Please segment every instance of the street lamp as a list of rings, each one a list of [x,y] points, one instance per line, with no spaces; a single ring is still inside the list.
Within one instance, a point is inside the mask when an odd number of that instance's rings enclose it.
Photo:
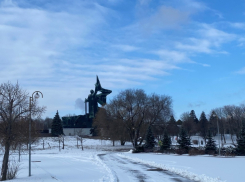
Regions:
[[[214,118],[215,116],[217,120],[217,124],[218,134],[219,148],[219,157],[220,155],[220,141],[219,134],[219,130],[218,117],[216,114],[213,114]]]
[[[40,97],[38,93],[40,93],[42,96],[43,99],[43,94],[39,91],[35,91],[30,98],[29,107],[30,113],[29,128],[29,176],[31,176],[31,102],[33,101],[33,97],[34,93],[36,93],[34,97],[35,99],[35,100],[39,98]]]

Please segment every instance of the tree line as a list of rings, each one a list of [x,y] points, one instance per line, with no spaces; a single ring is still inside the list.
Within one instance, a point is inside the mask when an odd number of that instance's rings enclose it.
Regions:
[[[184,129],[189,137],[196,135],[201,136],[206,144],[209,133],[212,137],[218,135],[218,129],[221,138],[222,144],[226,143],[225,134],[229,134],[234,145],[236,145],[235,137],[239,139],[242,124],[245,120],[245,105],[241,104],[240,106],[228,105],[223,107],[212,109],[208,116],[203,111],[198,119],[194,110],[183,113],[178,121],[176,121],[173,115],[172,102],[171,96],[154,94],[147,95],[143,89],[129,89],[122,91],[117,95],[105,106],[100,108],[94,120],[93,125],[97,134],[105,138],[109,138],[113,141],[120,140],[122,145],[127,141],[130,141],[133,145],[135,147],[142,144],[146,137],[148,127],[151,126],[155,136],[159,141],[163,136],[165,130],[172,138],[180,135],[180,128]]]
[[[228,105],[221,107],[213,109],[211,111],[207,117],[205,113],[206,112],[202,112],[198,120],[198,118],[197,118],[194,110],[190,110],[192,111],[190,113],[186,112],[181,115],[181,120],[179,121],[183,124],[182,125],[186,130],[189,136],[198,135],[200,136],[204,139],[205,143],[208,135],[209,130],[210,131],[212,136],[216,136],[219,131],[221,143],[226,144],[226,139],[225,134],[230,134],[231,140],[234,146],[235,144],[236,146],[236,138],[239,138],[240,136],[241,129],[244,124],[245,120],[245,105],[243,104],[242,104],[238,106],[232,105]]]

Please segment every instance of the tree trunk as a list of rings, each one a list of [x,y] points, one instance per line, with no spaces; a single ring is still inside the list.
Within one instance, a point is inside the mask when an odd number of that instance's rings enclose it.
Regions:
[[[9,158],[10,144],[7,140],[7,143],[5,145],[5,151],[3,159],[2,168],[1,175],[2,173],[2,181],[8,180],[7,179],[8,164]]]
[[[78,147],[78,135],[77,137],[77,149]]]
[[[111,141],[113,142],[113,146],[115,146],[115,140]]]
[[[21,144],[19,144],[19,163],[20,161],[21,149]]]
[[[231,134],[230,133],[231,137],[231,138],[233,145],[235,145],[233,135]]]
[[[122,146],[126,145],[125,144],[125,141],[121,139],[120,141]]]
[[[83,151],[83,140],[81,136],[81,145]]]

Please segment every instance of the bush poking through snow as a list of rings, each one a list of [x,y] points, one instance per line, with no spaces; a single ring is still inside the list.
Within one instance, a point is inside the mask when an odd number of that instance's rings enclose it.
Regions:
[[[17,174],[20,169],[20,164],[14,160],[10,161],[12,162],[9,161],[7,175],[7,179],[10,180],[16,178]]]
[[[205,154],[205,150],[200,149],[196,148],[193,148],[189,150],[189,155],[191,156],[200,155],[204,155]]]
[[[135,148],[132,153],[136,153],[145,152],[144,146],[139,146],[135,147]]]

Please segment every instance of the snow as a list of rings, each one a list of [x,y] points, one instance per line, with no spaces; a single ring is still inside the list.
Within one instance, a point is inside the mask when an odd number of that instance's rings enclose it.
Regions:
[[[116,146],[112,147],[112,142],[108,140],[88,139],[84,139],[83,143],[84,147],[83,152],[78,141],[79,147],[77,149],[77,142],[76,138],[67,136],[65,139],[65,148],[59,151],[57,139],[51,138],[45,138],[45,148],[43,151],[42,140],[32,146],[32,176],[28,177],[28,151],[23,149],[21,157],[21,163],[20,170],[17,176],[18,177],[12,181],[20,182],[33,181],[41,182],[66,181],[93,181],[100,181],[113,182],[119,179],[126,179],[129,181],[140,181],[136,178],[137,176],[132,171],[140,173],[145,177],[145,181],[163,181],[160,179],[165,179],[165,181],[171,181],[171,177],[167,177],[163,172],[165,170],[189,179],[192,181],[209,182],[244,182],[245,176],[244,169],[245,157],[215,157],[206,155],[202,156],[194,156],[156,153],[132,153],[132,147],[130,143],[128,143],[124,146],[120,146],[120,142],[116,142]],[[154,168],[163,169],[163,171],[161,172],[149,171],[148,168]],[[18,152],[10,154],[18,161]],[[128,172],[123,171],[123,167],[127,168]],[[122,149],[126,149],[128,152],[122,152]]]
[[[138,162],[167,170],[188,178],[203,182],[219,182],[223,181],[232,182],[244,182],[245,178],[244,169],[245,157],[215,157],[207,155],[201,156],[196,156],[180,155],[170,154],[148,153],[131,153],[127,152],[129,153],[117,154],[121,157],[129,159],[133,161]]]

